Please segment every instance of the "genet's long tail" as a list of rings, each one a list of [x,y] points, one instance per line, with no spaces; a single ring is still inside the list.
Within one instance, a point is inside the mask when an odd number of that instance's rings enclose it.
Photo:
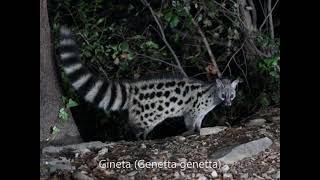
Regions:
[[[130,85],[124,82],[114,82],[100,79],[93,74],[81,63],[80,59],[79,50],[72,33],[69,29],[63,26],[60,30],[59,53],[62,66],[72,85],[77,91],[85,100],[94,104],[100,108],[107,110],[116,110],[127,109],[129,89]]]

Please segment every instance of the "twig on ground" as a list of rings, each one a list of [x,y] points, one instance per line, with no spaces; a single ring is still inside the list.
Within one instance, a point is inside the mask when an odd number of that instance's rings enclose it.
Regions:
[[[270,33],[271,39],[274,39],[274,30],[273,21],[272,12],[269,16],[269,23]],[[271,8],[272,4],[272,0],[268,0],[268,12],[271,12],[272,6]]]
[[[184,70],[183,69],[181,65],[179,60],[174,51],[170,45],[167,41],[167,40],[162,27],[155,13],[149,3],[145,0],[141,0],[142,3],[146,6],[147,6],[156,22],[156,24],[157,24],[161,34],[161,37],[164,42],[173,56],[175,60],[178,67],[178,68],[185,77],[188,77]]]

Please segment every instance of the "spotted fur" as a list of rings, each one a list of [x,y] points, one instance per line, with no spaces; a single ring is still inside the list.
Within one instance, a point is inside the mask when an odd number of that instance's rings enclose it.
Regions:
[[[80,61],[79,51],[76,43],[70,30],[63,26],[60,30],[60,39],[59,46],[61,63],[65,72],[69,78],[72,85],[85,100],[107,111],[128,110],[129,114],[129,122],[137,137],[143,135],[144,139],[151,130],[157,125],[168,118],[182,116],[184,117],[186,126],[189,130],[199,130],[204,116],[216,106],[222,102],[226,102],[226,105],[230,105],[235,96],[235,87],[239,81],[222,80],[217,79],[215,83],[210,84],[195,80],[184,78],[169,78],[142,80],[133,82],[117,81],[111,81],[99,78],[93,75]]]

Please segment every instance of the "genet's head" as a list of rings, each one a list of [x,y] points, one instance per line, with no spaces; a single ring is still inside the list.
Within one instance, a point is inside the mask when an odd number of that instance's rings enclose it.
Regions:
[[[236,95],[236,91],[235,90],[239,82],[243,82],[242,81],[241,79],[237,79],[231,82],[229,79],[216,79],[216,85],[218,89],[217,96],[218,94],[218,98],[220,98],[224,103],[224,105],[229,106],[231,106],[232,103],[231,103],[233,99],[234,99]]]

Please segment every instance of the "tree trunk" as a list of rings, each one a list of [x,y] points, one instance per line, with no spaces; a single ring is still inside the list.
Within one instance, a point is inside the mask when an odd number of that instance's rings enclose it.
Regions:
[[[50,35],[50,31],[47,8],[47,0],[40,0],[40,138],[41,146],[45,145],[54,144],[68,144],[81,142],[79,132],[69,110],[68,111],[69,115],[69,119],[65,121],[61,121],[58,116],[59,109],[62,107],[61,96],[62,96],[57,75],[57,71],[52,54],[52,49]],[[61,130],[56,134],[51,133],[52,129],[54,126]]]

